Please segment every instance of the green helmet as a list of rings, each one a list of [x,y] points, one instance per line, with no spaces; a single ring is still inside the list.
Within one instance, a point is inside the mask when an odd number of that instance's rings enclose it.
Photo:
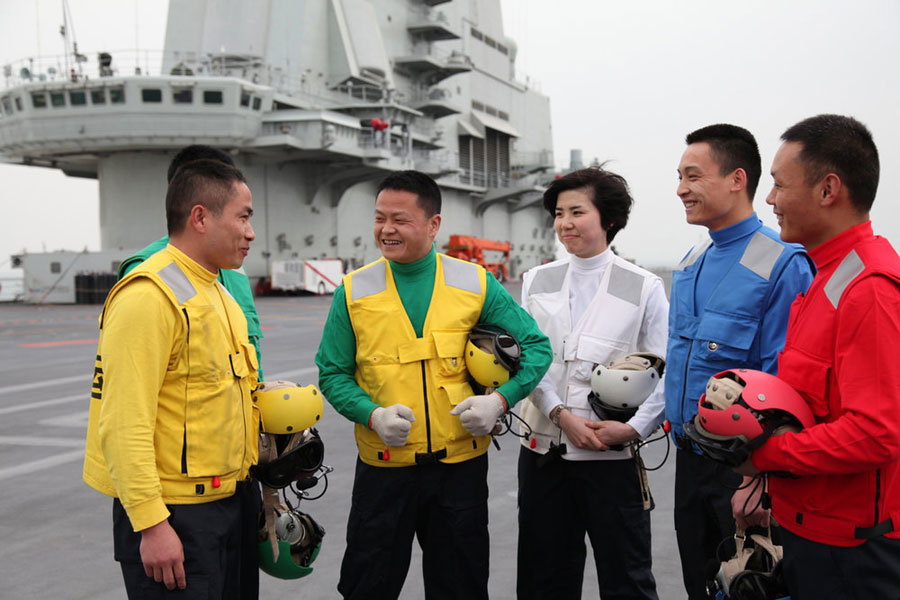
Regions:
[[[298,579],[309,575],[313,570],[312,564],[320,552],[325,530],[307,514],[297,511],[289,511],[279,515],[276,524],[278,555],[277,561],[274,557],[273,547],[268,538],[262,540],[258,545],[258,557],[260,569],[271,576],[281,579]]]

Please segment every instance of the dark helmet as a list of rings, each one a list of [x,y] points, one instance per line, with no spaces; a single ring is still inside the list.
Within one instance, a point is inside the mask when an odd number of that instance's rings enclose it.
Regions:
[[[275,457],[250,467],[250,474],[264,485],[276,489],[283,488],[291,484],[295,480],[314,477],[322,466],[324,458],[324,445],[316,429],[314,428],[305,432],[301,432],[288,436],[283,435],[271,436],[267,434],[260,437],[261,450],[265,450],[266,444],[271,444],[274,436],[275,447],[274,451]]]
[[[647,399],[657,386],[664,371],[665,361],[660,357],[651,353],[633,353],[612,361],[609,366],[597,365],[593,370],[591,376],[591,389],[588,399],[595,413],[602,419],[626,422],[635,414],[639,406]]]
[[[815,425],[815,419],[809,407],[799,393],[777,377],[761,371],[745,369],[731,369],[712,376],[707,383],[706,393],[701,396],[698,405],[698,413],[693,420],[684,424],[684,431],[699,447],[704,454],[713,460],[733,467],[741,464],[772,435],[777,435],[786,431],[796,431]]]
[[[718,563],[713,561],[713,571],[708,573],[707,592],[710,598],[724,598],[730,600],[777,600],[789,595],[783,575],[782,566],[783,548],[772,541],[770,529],[766,534],[745,535],[739,528],[733,538],[736,551],[733,557],[724,557],[720,555],[722,548],[730,546],[732,538],[726,538],[720,546],[717,555]]]

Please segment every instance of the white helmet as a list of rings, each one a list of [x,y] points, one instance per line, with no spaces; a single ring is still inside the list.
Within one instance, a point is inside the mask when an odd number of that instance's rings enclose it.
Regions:
[[[625,422],[633,416],[639,407],[650,395],[656,387],[664,371],[665,361],[660,357],[651,353],[633,353],[612,361],[609,366],[597,365],[591,373],[591,385],[592,391],[589,395],[589,401],[594,411],[600,418]]]

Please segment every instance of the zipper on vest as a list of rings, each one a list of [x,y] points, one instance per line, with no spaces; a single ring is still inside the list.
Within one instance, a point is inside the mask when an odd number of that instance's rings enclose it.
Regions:
[[[426,432],[427,450],[428,454],[432,452],[431,430],[430,425],[429,408],[427,388],[427,381],[424,361],[420,361],[422,376],[424,401],[425,417]]]
[[[190,324],[187,310],[183,306],[182,311],[184,315],[187,326],[186,340],[185,345],[187,356],[188,373],[185,379],[185,385],[190,376]],[[185,413],[182,458],[182,474],[188,474],[187,461],[187,430],[186,415]],[[185,395],[187,394],[187,390],[185,390]]]
[[[682,426],[685,422],[685,405],[687,385],[690,360],[691,360],[694,340],[690,338],[686,338],[682,337],[682,339],[690,339],[689,349],[683,375],[683,384],[681,406],[681,420]]]
[[[875,511],[873,524],[877,526],[879,523],[879,510],[880,488],[881,470],[880,468],[876,470],[876,478]]]

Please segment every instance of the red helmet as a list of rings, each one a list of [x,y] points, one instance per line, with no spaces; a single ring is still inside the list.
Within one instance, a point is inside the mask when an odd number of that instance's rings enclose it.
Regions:
[[[796,431],[815,425],[815,419],[809,407],[799,393],[777,377],[761,371],[745,369],[732,369],[716,374],[710,378],[698,404],[698,413],[691,422],[684,424],[685,432],[709,458],[733,466],[743,463],[752,451],[759,447],[772,435],[777,435],[786,431]]]

